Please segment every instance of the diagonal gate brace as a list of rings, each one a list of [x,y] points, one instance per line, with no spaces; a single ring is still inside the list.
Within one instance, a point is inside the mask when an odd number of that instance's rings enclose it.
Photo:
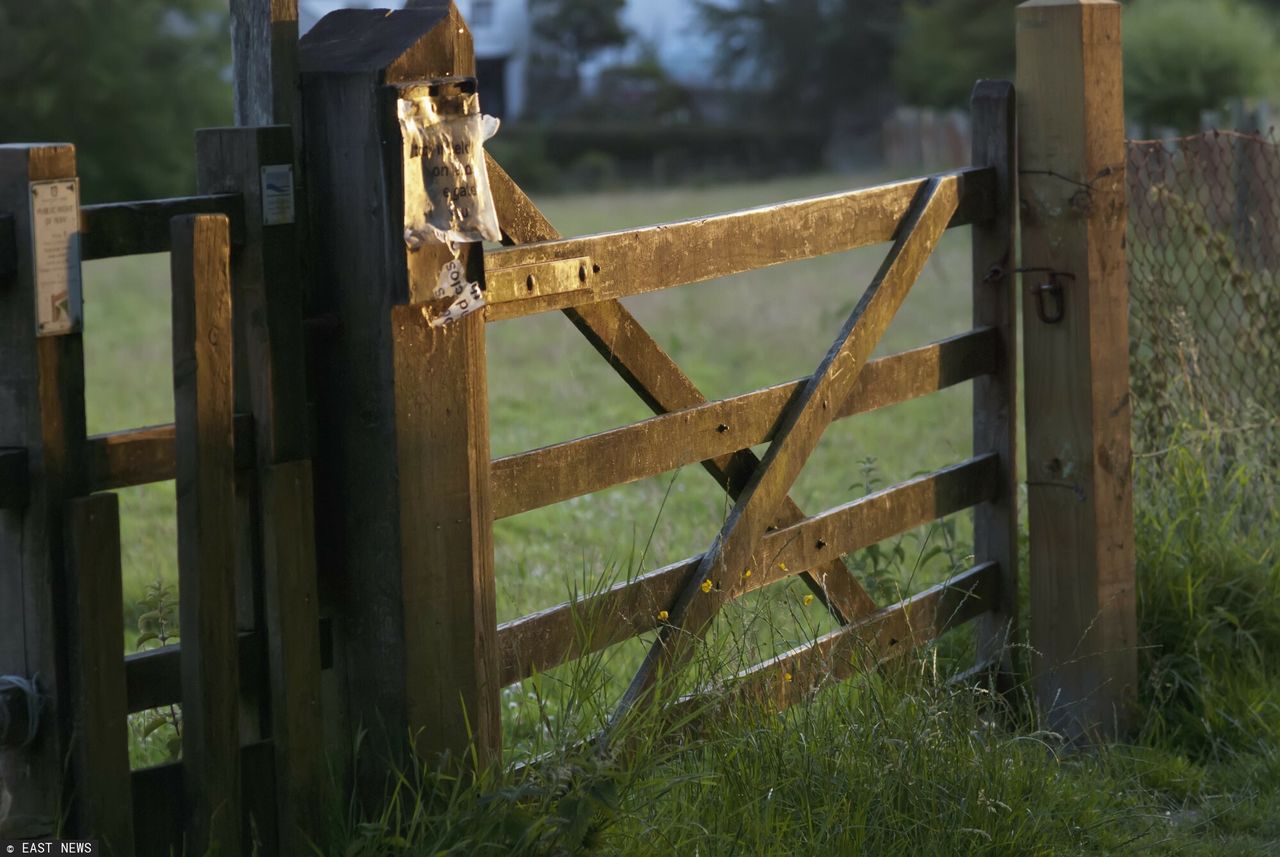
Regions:
[[[705,403],[706,399],[692,381],[618,300],[608,300],[563,311],[596,349],[655,413],[662,414]],[[499,210],[499,219],[506,241],[516,244],[558,239],[559,233],[501,167],[490,157],[487,163],[492,191]],[[878,607],[842,561],[837,558],[819,567],[801,572],[802,579],[842,625],[875,611]],[[737,498],[760,462],[749,449],[703,462],[707,470],[732,497]],[[785,498],[771,526],[783,527],[804,519],[805,514],[789,497]]]
[[[739,496],[735,506],[683,592],[669,611],[668,620],[622,699],[613,721],[617,723],[643,698],[649,696],[659,676],[691,657],[694,642],[704,635],[719,607],[732,596],[732,582],[740,578],[802,469],[850,393],[862,369],[909,292],[959,205],[955,181],[936,177],[921,188],[882,267],[852,313],[821,365],[788,409],[773,443]]]

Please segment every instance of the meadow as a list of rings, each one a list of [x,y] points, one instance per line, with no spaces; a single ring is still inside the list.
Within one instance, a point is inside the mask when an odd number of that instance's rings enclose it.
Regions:
[[[575,743],[598,728],[646,642],[637,640],[507,690],[506,742],[510,760],[549,753],[542,765],[461,781],[431,770],[400,770],[384,794],[331,805],[331,838],[320,851],[345,855],[518,853],[867,854],[1280,854],[1280,514],[1274,505],[1276,432],[1223,446],[1216,426],[1195,425],[1170,449],[1138,459],[1137,505],[1142,674],[1140,730],[1127,743],[1083,753],[1040,728],[1022,693],[997,702],[987,690],[949,682],[969,656],[963,634],[776,717],[743,705],[705,711],[699,724],[639,724],[626,757],[583,753]],[[880,247],[637,298],[628,305],[711,399],[811,373],[879,264]],[[727,513],[726,498],[700,468],[693,467],[499,522],[496,531],[500,622],[704,550]],[[496,457],[618,426],[649,415],[635,396],[562,316],[489,326],[492,447]],[[86,363],[90,432],[100,432],[172,420],[167,259],[158,256],[90,264],[86,271]],[[964,386],[834,425],[792,492],[801,507],[814,512],[969,455],[970,391]],[[877,176],[820,176],[719,187],[621,191],[537,200],[563,234],[583,234],[692,216],[868,184]],[[826,630],[830,622],[796,582],[769,588],[729,609],[693,673],[703,680]],[[952,231],[892,325],[881,355],[961,332],[970,326],[968,231]],[[176,585],[172,483],[122,491],[126,610],[134,621],[155,581]],[[966,564],[969,523],[963,514],[851,559],[885,593],[916,590]],[[135,763],[163,759],[167,748],[137,740]]]

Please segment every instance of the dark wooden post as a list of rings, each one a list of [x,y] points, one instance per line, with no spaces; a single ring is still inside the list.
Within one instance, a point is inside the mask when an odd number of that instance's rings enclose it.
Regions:
[[[11,744],[0,747],[0,802],[12,802],[0,823],[0,838],[47,837],[60,825],[71,722],[66,669],[65,517],[67,500],[84,492],[82,461],[85,437],[83,351],[78,321],[79,265],[75,150],[70,144],[0,145],[0,215],[8,215],[11,258],[0,263],[0,320],[0,448],[26,451],[30,489],[25,508],[0,508],[0,674],[36,684],[41,702],[39,718],[32,731],[6,736]],[[12,690],[0,698],[24,724],[28,713],[26,695]],[[38,335],[38,319],[51,323]]]
[[[990,222],[973,225],[974,327],[991,327],[999,333],[1000,353],[997,372],[974,379],[974,454],[998,453],[1001,475],[996,498],[975,508],[975,562],[998,562],[1002,573],[999,608],[983,616],[978,635],[978,663],[996,666],[1006,679],[1012,675],[1011,645],[1015,640],[1018,598],[1017,425],[1017,294],[1015,282],[1017,205],[1016,186],[1015,102],[1013,85],[1004,81],[979,81],[971,98],[973,165],[994,167],[997,175],[997,214]]]
[[[319,617],[316,584],[312,483],[307,423],[305,358],[302,325],[303,301],[299,269],[297,223],[302,214],[296,206],[292,133],[287,127],[205,129],[196,135],[200,193],[240,193],[244,201],[243,243],[231,259],[234,322],[244,364],[244,409],[253,413],[258,464],[257,540],[262,545],[261,586],[271,681],[271,736],[275,752],[281,851],[300,854],[318,834],[318,813],[327,777],[321,714]]]
[[[1120,3],[1095,0],[1032,0],[1017,8],[1020,190],[1022,218],[1022,266],[1047,270],[1025,275],[1024,315],[1027,477],[1030,511],[1033,666],[1038,699],[1053,728],[1081,737],[1123,734],[1131,725],[1131,705],[1136,689],[1136,637],[1128,347],[1128,303],[1125,247],[1126,203]]]
[[[183,778],[187,808],[186,853],[233,856],[241,851],[239,683],[236,611],[234,414],[233,403],[231,297],[229,266],[230,246],[227,218],[221,214],[175,218],[172,225],[173,347],[177,470],[177,493],[183,719]]]
[[[301,42],[303,114],[317,301],[341,326],[332,346],[318,361],[316,468],[322,595],[334,607],[337,666],[343,673],[351,724],[378,729],[397,747],[411,735],[422,753],[465,749],[461,702],[482,746],[495,747],[497,714],[496,658],[488,488],[482,320],[473,315],[442,330],[425,329],[419,309],[398,310],[392,324],[393,307],[428,300],[447,253],[433,244],[409,254],[404,236],[404,155],[395,106],[401,85],[475,73],[471,34],[452,3],[434,2],[395,12],[347,10],[329,14]],[[473,275],[479,264],[478,247],[467,266]]]
[[[295,123],[298,95],[297,63],[298,21],[298,0],[230,0],[234,75],[235,118],[237,125],[252,126]]]

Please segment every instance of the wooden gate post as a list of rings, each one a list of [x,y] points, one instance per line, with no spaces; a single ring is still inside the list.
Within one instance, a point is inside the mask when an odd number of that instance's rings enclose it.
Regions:
[[[412,735],[422,756],[466,750],[468,722],[481,747],[492,747],[497,738],[496,624],[493,588],[483,321],[477,314],[438,330],[421,323],[421,309],[407,306],[429,300],[448,252],[431,243],[410,254],[406,246],[403,196],[405,169],[397,106],[399,87],[415,82],[475,74],[472,38],[457,10],[449,2],[426,2],[401,11],[343,10],[329,14],[302,40],[300,55],[312,257],[318,308],[338,320],[333,345],[318,360],[316,471],[322,583],[335,618],[335,667],[343,672],[350,725],[374,729],[397,750]],[[478,248],[463,258],[474,280]]]
[[[26,452],[29,492],[24,508],[0,508],[0,676],[12,676],[0,700],[24,725],[29,711],[38,711],[38,720],[20,735],[6,735],[7,746],[0,745],[0,807],[0,838],[44,837],[54,833],[64,810],[64,769],[68,760],[71,718],[66,671],[66,597],[64,535],[67,499],[83,493],[85,427],[83,349],[78,325],[54,324],[37,337],[37,317],[67,319],[55,307],[69,287],[79,295],[78,218],[72,188],[76,177],[75,149],[69,144],[0,145],[0,218],[8,222],[10,259],[0,260],[0,295],[0,447]],[[28,709],[28,694],[13,687],[35,685],[42,705]],[[65,306],[78,318],[74,297]]]
[[[1028,490],[1030,511],[1031,637],[1036,694],[1051,726],[1075,738],[1122,735],[1129,729],[1137,676],[1128,345],[1125,153],[1120,4],[1103,0],[1030,0],[1017,9],[1020,186],[1024,283],[1025,382]]]

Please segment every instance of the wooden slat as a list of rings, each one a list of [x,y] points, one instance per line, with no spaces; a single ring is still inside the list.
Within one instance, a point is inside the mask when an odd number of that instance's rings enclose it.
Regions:
[[[739,212],[612,233],[521,246],[490,252],[486,257],[486,281],[501,284],[504,277],[525,278],[527,267],[588,257],[592,264],[583,290],[488,304],[485,314],[489,322],[634,295],[893,240],[911,204],[923,188],[936,182],[942,194],[957,200],[949,225],[958,226],[989,218],[994,206],[994,170],[975,169],[769,206]]]
[[[990,454],[885,489],[766,535],[750,566],[751,577],[717,581],[725,598],[733,598],[788,576],[781,566],[796,569],[814,567],[989,499],[995,493],[998,461]],[[697,570],[701,557],[695,557],[660,569],[588,597],[505,623],[499,629],[503,685],[508,685],[565,662],[662,626],[656,614],[669,607]]]
[[[1064,281],[1064,318],[1057,324],[1041,322],[1028,295],[1022,315],[1028,500],[1032,671],[1037,698],[1051,728],[1075,738],[1125,734],[1133,723],[1138,677],[1126,248],[1126,162],[1120,4],[1103,0],[1035,0],[1017,8],[1018,119],[1022,265],[1066,272],[1075,278]],[[1028,274],[1027,287],[1044,282]]]
[[[193,853],[184,850],[182,821],[190,805],[184,799],[187,783],[182,761],[134,770],[131,779],[138,855],[178,855]],[[242,793],[244,797],[240,827],[248,834],[253,833],[258,840],[257,854],[281,854],[274,836],[275,810],[272,799],[276,781],[272,746],[268,740],[242,746],[238,754]],[[250,842],[244,842],[245,850],[249,851]]]
[[[619,300],[612,300],[564,310],[566,316],[637,395],[658,415],[706,403],[706,397]],[[506,242],[530,241],[558,237],[556,231],[527,196],[495,162],[488,160],[491,184]],[[840,624],[875,609],[875,603],[842,562],[834,561],[823,566],[801,571],[801,580],[819,598]],[[760,462],[751,449],[743,448],[703,461],[703,467],[730,496],[736,498]],[[779,510],[774,526],[784,526],[804,518],[804,511],[788,497]]]
[[[493,466],[495,517],[502,518],[614,486],[658,475],[682,466],[729,454],[772,440],[788,405],[808,381],[800,379],[736,397],[668,413],[615,430],[495,460]],[[840,419],[913,399],[995,371],[1000,364],[999,338],[995,330],[980,329],[904,353],[868,362],[855,388],[836,415]]]
[[[401,541],[409,721],[417,737],[417,750],[428,759],[446,751],[461,759],[473,741],[484,765],[497,758],[501,745],[499,660],[494,631],[497,625],[492,527],[484,322],[477,313],[439,328],[431,328],[423,305],[398,307],[392,313],[395,372],[396,439],[400,468]]]
[[[88,438],[87,455],[91,491],[103,491],[173,480],[176,474],[175,428],[172,423],[91,436]],[[235,451],[235,465],[238,470],[253,467],[255,454],[254,421],[250,414],[237,414],[234,419]]]
[[[74,807],[78,830],[85,831],[102,841],[110,854],[125,857],[134,853],[130,783],[125,665],[119,647],[124,634],[118,497],[108,493],[70,500],[67,519],[68,573],[71,607],[71,640],[70,653],[73,718]]]
[[[0,449],[0,509],[21,509],[27,504],[29,495],[29,456],[26,449],[18,448]]]
[[[237,126],[296,125],[298,93],[298,0],[230,0],[235,119]]]
[[[844,680],[890,659],[898,657],[997,606],[1001,579],[998,564],[985,563],[923,592],[807,644],[778,655],[739,674],[732,683],[734,693],[763,702],[776,710],[784,709],[809,697],[820,687]]]
[[[187,848],[192,853],[204,853],[211,848],[230,857],[240,853],[239,690],[236,630],[236,498],[233,436],[233,340],[229,270],[230,245],[225,215],[199,215],[175,219],[172,224],[173,340],[176,427],[178,533],[183,709],[183,761],[188,803]]]
[[[181,643],[130,654],[124,657],[128,712],[132,713],[181,703]],[[266,643],[260,631],[241,631],[236,634],[237,660],[240,686],[244,691],[256,693],[266,685]]]
[[[239,244],[243,241],[242,200],[238,194],[220,194],[153,200],[118,202],[84,206],[81,211],[81,246],[83,260],[90,260],[170,251],[170,220],[174,217],[197,214],[224,214],[230,219],[232,242]]]
[[[1000,491],[992,500],[974,509],[974,552],[977,562],[995,562],[1001,571],[1000,601],[979,623],[976,658],[979,663],[999,662],[1002,686],[1012,687],[1012,653],[1017,631],[1019,549],[1017,447],[1017,293],[1014,266],[1017,219],[1015,99],[1012,84],[1001,81],[979,81],[971,99],[973,161],[996,170],[998,203],[993,219],[973,224],[972,233],[974,324],[990,326],[995,338],[991,350],[997,358],[994,372],[975,381],[973,396],[973,447],[975,454],[997,452],[1001,469]]]
[[[80,332],[37,337],[30,187],[31,182],[73,178],[76,174],[74,146],[54,143],[34,145],[0,144],[0,211],[12,215],[19,263],[15,274],[0,281],[0,447],[26,449],[29,455],[30,497],[22,512],[0,511],[0,673],[37,678],[44,700],[38,740],[17,752],[0,752],[0,789],[5,795],[7,813],[0,813],[0,838],[47,838],[62,827],[65,768],[69,757],[69,701],[66,697],[65,626],[60,598],[66,578],[64,524],[68,498],[84,494],[83,446],[85,434],[83,348]]]
[[[736,578],[748,566],[766,529],[835,415],[840,402],[847,401],[862,370],[953,217],[959,201],[957,182],[936,178],[921,188],[881,269],[849,317],[817,371],[792,402],[771,446],[685,589],[669,610],[670,618],[617,708],[620,718],[653,688],[658,676],[670,666],[686,660],[722,603],[721,591],[701,592],[701,583]]]

